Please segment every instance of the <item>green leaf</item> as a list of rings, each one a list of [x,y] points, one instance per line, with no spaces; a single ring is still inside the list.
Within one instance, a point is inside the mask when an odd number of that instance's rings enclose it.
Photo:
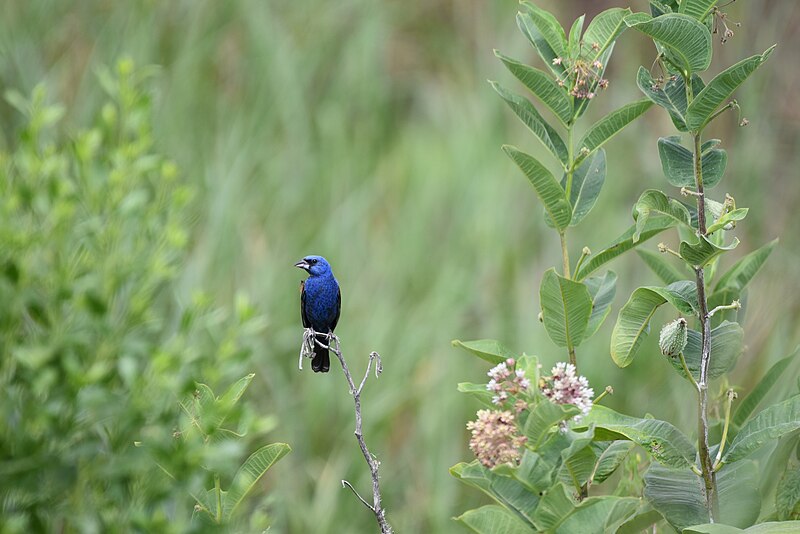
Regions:
[[[731,244],[727,246],[719,246],[710,241],[706,236],[700,236],[698,244],[691,244],[682,240],[679,249],[681,256],[691,265],[698,268],[703,267],[718,256],[724,252],[732,250],[738,246],[739,242],[738,238],[734,238]]]
[[[504,464],[493,469],[487,469],[476,460],[469,463],[459,463],[450,469],[451,474],[463,482],[484,492],[507,509],[518,516],[529,528],[533,526],[531,519],[539,502],[539,496],[522,482],[513,476],[516,469],[508,464]]]
[[[558,346],[563,347],[580,345],[584,338],[584,334],[592,311],[592,299],[587,288],[584,284],[570,280],[559,275],[551,267],[543,276],[540,289],[540,298],[543,316],[543,323],[550,338]]]
[[[697,96],[688,107],[686,117],[687,126],[692,131],[701,131],[710,120],[716,110],[735,90],[740,85],[762,64],[766,61],[775,49],[775,44],[762,54],[745,59],[728,68],[713,78],[709,83]]]
[[[695,187],[695,182],[693,153],[681,145],[679,136],[659,137],[658,144],[659,154],[664,174],[670,184],[676,187]],[[709,190],[719,183],[727,166],[727,152],[722,149],[713,148],[703,151],[701,162],[703,173],[703,186]]]
[[[800,501],[800,466],[796,466],[786,470],[783,475],[777,487],[776,498],[776,509],[779,519],[786,520],[798,516]]]
[[[601,405],[594,405],[590,413],[581,421],[581,425],[595,424],[595,439],[627,439],[640,445],[646,450],[659,462],[675,468],[687,468],[693,464],[696,454],[695,448],[686,436],[669,422],[652,419],[642,419],[621,414]]]
[[[517,355],[508,349],[499,342],[495,340],[487,339],[463,342],[459,340],[453,340],[452,345],[463,349],[494,365],[501,363],[510,358],[515,358]]]
[[[647,221],[652,214],[665,216],[674,219],[676,224],[682,224],[691,227],[691,217],[687,208],[682,204],[676,200],[668,197],[661,191],[651,189],[643,192],[634,207],[633,212],[634,219],[636,220],[636,230],[633,235],[634,242],[639,240],[641,233],[645,230]]]
[[[612,525],[616,523],[620,523],[633,514],[639,502],[639,499],[628,497],[622,497],[606,495],[586,498],[571,511],[560,523],[555,530],[555,534],[572,534],[576,533],[587,534],[602,534],[613,532]]]
[[[707,234],[711,234],[723,228],[727,225],[735,221],[739,221],[744,219],[749,211],[748,208],[738,208],[726,213],[725,213],[711,225],[707,229]]]
[[[738,323],[725,321],[711,331],[711,352],[712,356],[708,372],[709,379],[715,379],[727,373],[734,367],[744,348],[743,340],[744,336],[744,331]],[[701,357],[701,332],[689,329],[687,343],[683,353],[688,368],[695,380],[699,382],[699,376]],[[679,358],[669,358],[670,363],[681,376],[686,376]]]
[[[577,18],[570,29],[568,41],[568,55],[571,57],[578,57],[581,51],[581,38],[583,30],[585,14]]]
[[[572,118],[572,103],[568,97],[565,90],[558,86],[551,76],[540,70],[524,64],[506,56],[495,50],[495,54],[504,64],[511,73],[521,82],[547,107],[555,114],[564,125],[568,124]]]
[[[462,393],[465,393],[477,399],[483,405],[490,408],[497,408],[492,402],[493,393],[486,389],[486,384],[477,384],[466,382],[458,383],[457,390]]]
[[[572,418],[580,412],[578,408],[571,405],[558,405],[546,400],[542,400],[533,409],[526,420],[523,432],[528,437],[527,446],[535,450],[542,444],[544,439],[555,425],[561,422]]]
[[[291,447],[284,443],[274,443],[263,447],[254,452],[241,466],[234,477],[223,504],[223,517],[230,519],[235,512],[237,507],[258,481],[273,464],[291,451]]]
[[[495,505],[487,505],[476,509],[470,510],[455,519],[478,534],[528,534],[532,531],[523,521],[501,506]]]
[[[559,524],[573,509],[576,506],[566,488],[562,483],[558,482],[546,492],[542,498],[534,516],[534,522],[539,530],[547,530],[552,528]]]
[[[715,292],[727,288],[733,288],[741,291],[757,273],[763,265],[771,253],[778,241],[777,238],[756,250],[748,254],[735,263],[717,282],[715,286]]]
[[[490,81],[490,83],[497,93],[501,96],[520,119],[556,158],[565,166],[568,164],[568,151],[566,146],[558,134],[544,119],[530,102],[526,99],[506,89],[496,82]]]
[[[676,128],[682,132],[687,132],[688,128],[685,123],[685,115],[687,107],[686,87],[683,77],[675,76],[668,78],[661,88],[661,82],[654,80],[647,69],[640,67],[637,74],[637,85],[647,98],[663,108],[668,112]],[[704,85],[699,75],[692,74],[692,91],[693,95],[699,94]]]
[[[640,116],[652,106],[652,102],[645,99],[630,103],[610,113],[591,126],[578,143],[577,146],[580,154],[576,160],[576,164],[595,151],[603,145],[626,126]]]
[[[239,380],[230,387],[223,396],[219,398],[218,402],[220,406],[224,411],[225,415],[236,405],[256,374],[251,373]]]
[[[594,484],[599,484],[603,482],[616,471],[626,457],[635,446],[635,442],[624,440],[617,440],[606,444],[596,442],[592,445],[598,449],[596,451],[598,459],[590,481]]]
[[[748,528],[744,531],[748,534],[795,534],[800,531],[800,521],[785,521],[783,522],[767,522],[758,524]]]
[[[679,530],[707,522],[709,518],[705,507],[701,484],[702,480],[688,469],[682,470],[671,469],[654,462],[645,474],[645,486],[644,495],[651,505],[662,514],[673,527]],[[758,469],[753,461],[746,461],[717,472],[717,486],[719,494],[720,516],[730,525],[742,527],[752,524],[758,516],[761,501],[757,486]]]
[[[680,281],[665,287],[640,287],[634,291],[628,301],[619,312],[617,321],[612,332],[611,343],[611,357],[619,367],[625,367],[631,363],[649,329],[650,320],[657,308],[667,302],[673,305],[680,313],[694,316],[697,305],[696,285],[691,281]]]
[[[597,459],[594,449],[591,445],[594,437],[594,429],[591,425],[586,432],[579,432],[567,431],[566,433],[570,442],[569,446],[565,448],[561,451],[561,465],[559,471],[559,477],[565,485],[573,485],[577,492],[588,481],[594,469]]]
[[[708,28],[690,16],[682,14],[668,14],[654,18],[642,13],[635,13],[625,18],[625,22],[628,26],[644,33],[652,38],[665,49],[669,60],[686,75],[706,70],[710,66],[712,52],[711,41],[711,35]]]
[[[573,173],[569,200],[572,207],[572,214],[570,226],[575,226],[580,223],[593,207],[601,191],[606,175],[606,157],[605,150],[601,149],[585,159]],[[562,188],[566,188],[566,173],[562,179]]]
[[[569,226],[571,215],[571,209],[563,190],[551,173],[534,158],[509,145],[504,145],[503,149],[506,153],[520,168],[530,181],[544,206],[547,213],[558,229],[563,230]]]
[[[616,40],[627,27],[623,19],[632,13],[629,8],[610,8],[596,15],[590,23],[583,37],[584,46],[591,51],[590,61],[598,60],[606,51],[611,49]],[[594,51],[593,44],[598,43],[598,49]]]
[[[733,416],[732,421],[735,426],[739,427],[744,424],[760,403],[764,399],[771,389],[780,379],[789,365],[794,359],[800,351],[798,346],[792,354],[780,360],[773,365],[750,393],[740,402]]]
[[[598,253],[594,254],[581,268],[575,276],[575,280],[582,280],[608,262],[665,230],[673,227],[677,224],[673,218],[669,217],[658,216],[649,218],[645,226],[644,230],[640,233],[638,242],[633,240],[633,236],[636,231],[636,226],[631,226],[619,237],[612,243]]]
[[[727,464],[735,462],[745,457],[769,441],[800,428],[800,395],[791,398],[781,403],[773,405],[762,411],[742,427],[724,454],[722,462]]]
[[[529,2],[522,2],[528,13],[518,13],[517,20],[518,27],[536,49],[543,61],[558,77],[565,73],[566,66],[563,62],[554,66],[553,59],[558,57],[565,58],[568,45],[567,39],[563,29],[555,17],[545,10],[541,9]]]
[[[637,253],[645,263],[659,278],[665,284],[670,284],[684,279],[686,274],[668,261],[663,253],[658,253],[643,249],[637,249]]]
[[[691,16],[700,22],[703,22],[717,3],[718,0],[684,0],[680,5],[678,12]]]
[[[608,271],[604,276],[590,277],[583,281],[586,286],[592,299],[592,310],[583,339],[588,339],[594,335],[603,323],[610,312],[610,306],[615,296],[616,290],[617,275],[612,271]]]

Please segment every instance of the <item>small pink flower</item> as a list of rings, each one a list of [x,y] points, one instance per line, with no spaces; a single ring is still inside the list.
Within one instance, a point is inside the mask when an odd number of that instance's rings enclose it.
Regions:
[[[469,446],[481,464],[488,468],[507,463],[513,465],[517,465],[521,456],[520,449],[526,441],[526,437],[520,435],[514,422],[516,417],[509,411],[489,410],[479,410],[477,414],[477,420],[467,423],[467,429],[471,431]]]
[[[550,377],[543,378],[544,385],[541,390],[545,397],[557,404],[570,404],[578,407],[583,415],[588,414],[591,409],[594,395],[593,389],[589,387],[588,380],[583,376],[578,376],[574,365],[564,362],[559,362],[552,368]],[[580,415],[575,418],[576,422],[580,419]]]
[[[555,65],[561,65],[563,60],[562,59],[561,57],[556,57],[552,60],[552,64]]]

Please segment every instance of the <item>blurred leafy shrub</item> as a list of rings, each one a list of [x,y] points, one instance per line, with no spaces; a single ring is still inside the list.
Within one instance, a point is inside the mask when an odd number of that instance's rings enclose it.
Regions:
[[[136,68],[131,60],[120,60],[114,70],[99,70],[99,80],[109,98],[90,127],[69,138],[57,127],[66,109],[47,103],[45,87],[39,85],[28,98],[9,90],[6,100],[27,117],[27,124],[8,153],[0,153],[0,288],[0,417],[4,427],[0,437],[0,528],[8,532],[29,531],[94,532],[138,530],[180,533],[202,527],[193,517],[193,495],[212,484],[212,473],[234,474],[251,439],[186,439],[187,412],[182,414],[178,401],[196,392],[195,380],[229,384],[246,374],[252,339],[265,322],[242,296],[231,310],[214,308],[207,297],[196,293],[187,306],[179,303],[176,277],[188,250],[188,209],[194,193],[181,179],[176,165],[154,150],[151,126],[151,96],[142,86],[154,71]],[[263,434],[275,425],[274,418],[255,415],[246,405],[230,405],[226,418],[238,436]],[[267,517],[262,513],[252,515],[253,527],[265,528]],[[164,471],[183,474],[178,482],[156,468],[155,458]],[[136,440],[147,447],[133,447]]]

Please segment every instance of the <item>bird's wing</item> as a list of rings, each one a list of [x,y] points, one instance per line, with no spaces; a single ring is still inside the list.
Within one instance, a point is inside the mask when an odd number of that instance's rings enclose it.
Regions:
[[[309,328],[311,325],[306,313],[306,303],[305,282],[301,280],[300,284],[301,302],[301,317],[304,328]]]
[[[335,316],[330,329],[332,331],[334,330],[338,322],[340,316],[341,308],[341,292],[340,288],[337,288],[337,298]]]

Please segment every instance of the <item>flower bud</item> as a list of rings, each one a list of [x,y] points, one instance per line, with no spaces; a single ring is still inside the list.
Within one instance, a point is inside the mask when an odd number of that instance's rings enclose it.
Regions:
[[[663,327],[660,334],[659,342],[660,350],[665,356],[674,357],[682,353],[687,344],[688,334],[687,321],[683,318],[679,318]]]

